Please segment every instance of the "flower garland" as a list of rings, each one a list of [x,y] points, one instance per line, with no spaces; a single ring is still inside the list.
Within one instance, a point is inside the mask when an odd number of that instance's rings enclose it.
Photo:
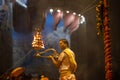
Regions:
[[[104,44],[104,48],[105,60],[105,76],[106,80],[112,80],[112,56],[111,53],[112,55],[111,50],[111,46],[112,42],[111,41],[111,37],[110,32],[111,30],[109,26],[109,20],[110,22],[108,15],[108,5],[107,0],[100,0],[100,1],[96,7],[96,19],[97,23],[96,26],[97,30],[97,34],[98,36],[102,36]]]
[[[104,31],[103,24],[103,11],[104,5],[102,0],[100,0],[96,7],[96,23],[97,35],[103,37],[103,29]]]

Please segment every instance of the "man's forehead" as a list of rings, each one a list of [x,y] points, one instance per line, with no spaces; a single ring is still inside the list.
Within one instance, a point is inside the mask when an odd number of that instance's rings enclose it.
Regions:
[[[63,41],[59,41],[59,43],[63,43]]]

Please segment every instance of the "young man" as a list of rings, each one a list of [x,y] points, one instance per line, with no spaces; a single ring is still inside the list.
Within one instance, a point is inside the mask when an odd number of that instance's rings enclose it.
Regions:
[[[57,61],[53,56],[49,56],[49,57],[55,65],[59,70],[60,75],[59,80],[76,80],[76,78],[74,72],[76,71],[77,65],[76,61],[75,60],[75,55],[73,51],[69,48],[69,44],[67,40],[65,39],[60,39],[59,41],[59,45],[62,51],[59,55]]]

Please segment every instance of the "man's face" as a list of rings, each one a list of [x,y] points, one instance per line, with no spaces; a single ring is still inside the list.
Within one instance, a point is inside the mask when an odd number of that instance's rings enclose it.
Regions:
[[[59,45],[61,49],[65,49],[65,45],[63,41],[59,41]]]

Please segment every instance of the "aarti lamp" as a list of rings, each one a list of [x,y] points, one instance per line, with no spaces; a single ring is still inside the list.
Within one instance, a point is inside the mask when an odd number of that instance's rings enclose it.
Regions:
[[[38,51],[45,48],[45,47],[43,42],[41,33],[40,28],[35,28],[34,34],[33,38],[32,47],[36,52],[34,56],[37,57],[42,57],[47,58],[49,56],[42,56],[40,55],[50,51],[54,51],[53,52],[52,56],[57,58],[58,56],[58,54],[54,48],[49,48],[41,52]]]

